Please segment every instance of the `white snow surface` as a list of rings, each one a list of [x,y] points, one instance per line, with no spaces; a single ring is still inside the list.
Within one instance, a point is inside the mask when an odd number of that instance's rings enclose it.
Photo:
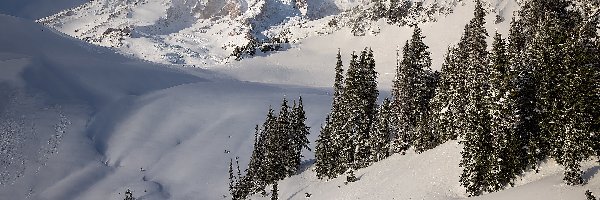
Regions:
[[[277,110],[283,97],[293,100],[302,95],[311,131],[310,139],[312,147],[330,106],[336,52],[339,47],[346,64],[350,53],[371,46],[375,53],[382,97],[386,96],[394,75],[397,49],[410,37],[413,29],[386,24],[382,20],[371,25],[379,32],[360,37],[353,36],[348,29],[330,30],[322,26],[330,19],[362,1],[326,1],[308,0],[308,10],[290,11],[290,1],[264,0],[260,1],[138,0],[95,0],[41,21],[56,27],[58,31],[20,18],[0,14],[0,114],[0,199],[123,199],[125,189],[132,189],[137,199],[228,199],[227,184],[228,159],[239,156],[243,170],[251,153],[255,125],[263,122],[270,104]],[[279,183],[280,199],[307,199],[305,193],[311,194],[310,199],[468,199],[458,180],[462,169],[458,167],[461,147],[457,141],[452,141],[419,155],[410,151],[405,155],[396,155],[355,172],[360,181],[344,184],[345,177],[329,180],[318,180],[313,170],[314,153],[304,151],[303,171]],[[562,183],[562,168],[550,159],[541,165],[540,173],[528,172],[517,181],[516,187],[474,198],[480,199],[584,199],[585,189],[600,195],[599,165],[591,160],[583,164],[587,185],[572,187]],[[277,13],[262,13],[259,5],[266,4],[289,11],[276,18],[285,22],[266,23],[265,34],[293,28],[297,41],[286,51],[264,54],[238,62],[230,62],[223,46],[243,42],[244,25],[239,21],[229,19],[232,12],[215,9],[229,3],[242,10],[236,18],[255,19],[257,15],[272,16]],[[452,14],[421,25],[433,57],[433,69],[439,69],[448,46],[458,41],[465,25],[472,16],[473,3],[459,3]],[[487,26],[490,36],[496,31],[507,34],[511,13],[519,7],[513,0],[489,0],[488,11],[502,15],[507,20],[494,25],[495,14],[488,14]],[[120,41],[111,36],[94,43],[109,47],[99,47],[80,40],[86,37],[98,37],[109,28],[123,28],[136,27],[130,36]],[[268,199],[255,194],[252,199]]]

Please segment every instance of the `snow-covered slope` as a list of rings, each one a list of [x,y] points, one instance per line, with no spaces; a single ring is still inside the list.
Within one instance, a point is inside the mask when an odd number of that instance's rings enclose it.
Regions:
[[[395,28],[399,25],[389,25],[382,20],[375,22],[364,18],[370,13],[364,9],[370,8],[370,1],[360,0],[187,0],[159,0],[155,1],[141,0],[101,0],[89,2],[75,8],[66,10],[38,21],[74,37],[99,45],[116,48],[122,53],[154,62],[194,65],[202,67],[210,67],[232,61],[231,54],[236,46],[245,46],[251,37],[261,41],[271,38],[287,38],[291,43],[291,48],[298,48],[308,38],[321,38],[320,36],[334,33],[343,37],[354,36],[349,29],[358,23],[365,27],[366,36],[378,36],[399,44],[404,42],[408,37],[389,37],[390,33],[381,33],[386,30]],[[414,13],[409,17],[415,22],[429,21],[440,26],[457,25],[461,31],[465,22],[464,17],[470,16],[471,11],[464,12],[464,7],[470,7],[471,1],[453,0],[415,0],[415,5],[422,2],[423,10]],[[487,7],[490,13],[490,26],[505,30],[509,20],[505,20],[495,25],[497,14],[501,19],[510,19],[513,10],[518,7],[514,0],[488,0]],[[454,29],[437,29],[443,32],[425,33],[429,35],[456,35]],[[449,24],[445,19],[448,14],[455,16],[447,16],[455,19],[458,15],[460,19],[453,21]],[[433,43],[447,45],[442,41],[435,40]],[[392,34],[409,35],[403,31]],[[366,40],[358,36],[357,40]],[[446,30],[453,34],[445,34]]]
[[[2,15],[0,21],[8,29],[1,29],[0,52],[2,108],[2,144],[0,199],[119,199],[126,188],[134,189],[136,197],[148,199],[216,199],[226,194],[227,163],[230,157],[240,156],[245,163],[251,148],[254,124],[260,124],[270,104],[276,106],[285,95],[290,99],[303,95],[311,127],[318,127],[330,98],[326,91],[299,87],[283,88],[279,86],[237,81],[216,73],[195,69],[178,69],[131,59],[112,53],[109,49],[101,48],[59,35],[42,26],[16,18]]]
[[[370,25],[373,32],[361,37],[353,36],[348,27],[331,28],[326,25],[329,20],[346,16],[343,12],[362,2],[358,1],[329,1],[307,0],[307,8],[294,8],[293,1],[265,0],[261,1],[133,0],[96,0],[43,20],[61,32],[22,19],[0,15],[0,123],[0,199],[122,199],[124,191],[129,188],[141,199],[227,199],[227,166],[229,159],[240,155],[242,167],[246,164],[251,150],[254,125],[262,123],[269,105],[278,106],[282,97],[294,99],[302,95],[307,112],[313,144],[325,115],[329,110],[331,98],[328,87],[332,85],[335,54],[340,47],[346,64],[350,53],[370,45],[375,52],[380,88],[390,88],[396,60],[396,49],[409,38],[412,30],[378,21]],[[312,194],[310,199],[460,199],[468,198],[458,183],[460,148],[455,140],[422,154],[395,155],[370,167],[357,171],[360,181],[344,185],[344,177],[328,181],[317,179],[310,165],[313,154],[306,151],[304,163],[307,170],[280,183],[280,199],[305,199],[306,193]],[[593,162],[585,163],[583,168],[588,185],[575,187],[562,184],[562,169],[551,160],[542,165],[541,173],[529,173],[513,188],[473,199],[584,199],[583,192],[587,189],[600,194],[599,166]],[[473,3],[458,3],[453,13],[431,22],[421,24],[434,60],[434,68],[439,70],[446,47],[458,41],[465,25],[472,16]],[[288,50],[224,64],[231,49],[222,49],[244,41],[252,21],[266,26],[254,30],[268,36],[290,29],[297,41]],[[488,32],[507,33],[509,19],[495,25],[496,13],[507,19],[518,6],[514,0],[490,0],[487,8],[490,13],[486,19]],[[199,68],[149,63],[149,61],[195,65]],[[69,36],[108,46],[115,44],[115,48],[98,47]],[[282,15],[272,8],[287,10]],[[114,49],[126,55],[114,54]]]
[[[539,173],[528,172],[516,181],[515,187],[476,197],[467,197],[464,188],[460,186],[459,179],[462,169],[458,166],[460,161],[462,146],[456,141],[450,141],[436,148],[420,154],[410,151],[405,155],[396,154],[371,166],[355,171],[358,182],[346,183],[346,175],[330,180],[318,180],[312,167],[297,175],[279,182],[279,199],[309,199],[305,197],[310,195],[310,199],[344,200],[363,199],[401,199],[447,200],[458,199],[507,200],[530,200],[534,199],[553,200],[570,200],[585,199],[585,191],[590,190],[596,194],[600,193],[600,179],[598,175],[600,168],[595,161],[584,162],[582,169],[585,173],[584,178],[588,183],[584,186],[569,186],[563,183],[563,168],[552,160],[541,164]],[[270,196],[264,197],[260,195],[255,195],[250,199],[269,199]]]

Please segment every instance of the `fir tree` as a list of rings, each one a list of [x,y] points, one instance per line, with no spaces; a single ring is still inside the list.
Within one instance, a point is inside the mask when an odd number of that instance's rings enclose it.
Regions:
[[[271,196],[271,200],[277,200],[278,198],[278,183],[277,181],[273,184],[272,189]]]
[[[429,111],[429,103],[433,95],[434,88],[432,86],[433,74],[431,70],[431,59],[428,50],[428,46],[423,43],[424,36],[421,35],[421,28],[415,27],[411,40],[407,42],[403,49],[403,54],[402,59],[399,63],[396,78],[393,85],[392,91],[393,99],[393,108],[397,116],[398,135],[401,141],[399,143],[403,145],[398,149],[406,150],[420,137],[417,133],[417,126],[427,115]],[[419,144],[425,143],[424,141],[420,141]]]
[[[233,171],[233,167],[232,165],[233,159],[230,159],[229,166],[229,189],[230,193],[232,193],[234,189],[235,180],[234,179],[235,177]]]
[[[539,113],[540,118],[539,125],[541,134],[550,145],[549,151],[554,159],[566,168],[565,173],[565,181],[569,184],[581,184],[582,182],[579,163],[591,155],[593,150],[588,143],[593,127],[592,117],[598,113],[581,105],[588,104],[594,104],[594,93],[589,91],[596,91],[590,82],[597,81],[589,67],[593,68],[595,61],[591,61],[597,53],[593,53],[595,48],[588,44],[598,36],[594,28],[586,28],[581,12],[576,9],[571,9],[572,1],[562,0],[548,2],[532,0],[520,12],[525,29],[532,33],[526,50],[528,57],[531,61],[537,82],[536,95],[536,109]]]
[[[320,179],[327,177],[330,178],[334,178],[338,176],[335,170],[337,164],[337,156],[334,148],[333,147],[333,143],[331,135],[331,120],[328,114],[325,121],[325,125],[322,126],[319,137],[316,142],[315,153],[315,159],[316,157],[315,166],[315,172],[317,173],[317,177]]]
[[[548,156],[549,146],[548,138],[540,133],[539,124],[540,118],[539,114],[536,110],[537,98],[536,99],[537,79],[531,61],[527,57],[529,50],[525,50],[527,43],[527,36],[523,34],[523,23],[512,18],[510,33],[508,40],[509,42],[507,50],[509,61],[509,77],[511,77],[510,89],[514,90],[510,93],[509,99],[513,105],[514,129],[514,133],[523,147],[516,150],[517,156],[521,161],[518,167],[522,170],[529,168],[536,168],[537,162],[544,159]]]
[[[463,95],[459,94],[460,88],[463,87],[463,80],[459,79],[459,75],[463,72],[456,63],[455,48],[449,48],[442,66],[434,97],[430,103],[431,112],[429,116],[431,126],[429,130],[425,129],[423,131],[429,132],[439,138],[440,144],[448,140],[456,140],[459,134],[462,122],[458,120],[460,115],[464,112],[464,108],[463,104],[464,100]]]
[[[370,163],[370,146],[366,143],[369,139],[369,135],[376,112],[376,102],[378,95],[375,66],[372,50],[366,49],[361,52],[360,60],[356,63],[356,56],[354,55],[349,67],[347,75],[344,97],[348,111],[348,119],[344,127],[349,139],[346,143],[346,151],[349,155],[346,163],[355,169],[364,167]]]
[[[377,21],[378,20],[382,18],[386,17],[387,11],[387,9],[385,5],[384,4],[383,0],[373,0],[373,5],[371,8],[371,20]]]
[[[394,138],[394,132],[392,121],[393,113],[391,109],[391,102],[387,97],[378,109],[378,113],[375,121],[373,125],[371,136],[370,135],[371,156],[370,161],[376,162],[384,159],[391,155],[391,151],[390,147],[392,138]]]
[[[515,102],[511,94],[515,92],[512,89],[512,79],[509,74],[509,59],[507,51],[507,46],[504,40],[500,34],[496,32],[490,56],[490,90],[491,100],[490,111],[492,119],[491,122],[492,133],[495,138],[494,143],[495,155],[497,155],[498,161],[495,171],[498,180],[494,190],[499,190],[511,183],[514,178],[521,173],[523,169],[521,162],[523,162],[521,150],[525,150],[527,146],[525,142],[525,138],[520,138],[513,129],[515,123],[514,112],[514,108]]]
[[[343,65],[339,49],[336,57],[337,61],[335,68],[335,72],[334,93],[331,113],[329,114],[324,126],[322,127],[315,152],[317,170],[317,174],[319,178],[327,177],[334,178],[346,171],[347,167],[346,163],[349,153],[343,149],[347,149],[346,145],[348,140],[348,133],[342,130],[347,120],[344,95],[344,86],[345,84],[343,72]]]
[[[305,122],[306,116],[303,105],[302,97],[300,97],[298,102],[298,106],[294,101],[294,106],[292,107],[290,123],[291,129],[290,131],[291,135],[289,139],[290,152],[291,154],[288,158],[288,163],[289,171],[288,175],[292,175],[297,172],[300,166],[302,157],[301,152],[303,148],[310,150],[309,145],[308,135],[310,134],[309,129]]]
[[[484,22],[485,13],[480,0],[476,0],[475,16],[465,28],[465,32],[458,45],[458,61],[467,67],[465,91],[467,103],[465,110],[465,119],[466,125],[464,129],[464,136],[461,142],[464,146],[460,166],[464,168],[460,178],[461,185],[465,186],[468,193],[475,196],[480,195],[484,192],[490,192],[495,190],[494,186],[498,183],[493,174],[493,169],[496,165],[497,157],[493,143],[494,137],[491,128],[491,123],[492,117],[489,113],[489,107],[491,100],[489,92],[488,75],[487,68],[488,64],[485,38],[486,39],[487,33],[484,27],[485,21]]]
[[[131,190],[127,189],[125,193],[125,197],[124,200],[135,200],[135,198],[134,198]]]

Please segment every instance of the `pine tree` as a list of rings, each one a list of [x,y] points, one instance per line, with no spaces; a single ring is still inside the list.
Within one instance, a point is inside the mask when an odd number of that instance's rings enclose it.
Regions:
[[[382,18],[386,17],[387,11],[387,9],[385,5],[384,4],[383,0],[373,0],[373,5],[371,8],[371,20],[377,21],[378,20]]]
[[[348,149],[353,155],[348,163],[355,169],[366,167],[371,161],[369,160],[371,151],[368,143],[372,125],[376,114],[376,101],[378,94],[376,77],[377,79],[377,74],[374,69],[375,65],[372,50],[366,49],[361,52],[359,62],[354,65],[351,64],[348,70],[348,77],[346,83],[345,99],[349,108],[349,118],[346,125],[346,129],[350,134],[350,140],[353,142]]]
[[[514,108],[515,102],[511,94],[514,93],[511,82],[512,78],[509,73],[509,60],[506,42],[499,33],[495,33],[494,40],[490,57],[490,90],[491,100],[490,111],[492,118],[491,123],[492,133],[495,138],[494,142],[495,156],[497,154],[498,162],[494,171],[498,180],[494,190],[498,190],[502,189],[511,183],[518,175],[522,173],[522,159],[520,151],[525,150],[527,146],[524,140],[525,138],[521,138],[516,133],[513,127],[515,123],[514,112]]]
[[[394,82],[392,90],[393,102],[393,107],[398,119],[398,133],[402,141],[399,143],[405,145],[398,148],[402,150],[406,150],[420,139],[417,133],[417,126],[428,114],[430,108],[429,103],[433,95],[434,89],[432,86],[433,74],[431,70],[431,59],[428,50],[428,46],[424,44],[421,29],[415,26],[412,38],[406,44],[403,49],[403,56],[398,66],[396,78]],[[426,143],[424,140],[417,143],[422,144]]]
[[[531,61],[537,82],[536,95],[536,109],[539,113],[540,119],[539,125],[541,134],[548,142],[550,147],[548,151],[557,162],[565,167],[565,181],[569,184],[581,184],[582,182],[579,163],[592,154],[591,145],[586,141],[590,141],[590,131],[593,132],[592,117],[598,113],[581,105],[594,103],[594,87],[590,83],[595,81],[593,70],[587,70],[598,61],[591,61],[596,53],[588,54],[594,51],[589,43],[595,40],[597,34],[595,28],[585,28],[587,23],[583,21],[582,13],[576,9],[572,9],[572,2],[567,0],[547,1],[531,0],[520,12],[525,29],[532,33],[526,50],[528,57]],[[587,91],[579,90],[583,88]]]
[[[124,200],[135,200],[135,198],[134,198],[131,190],[127,189],[125,193],[125,197]]]
[[[233,159],[230,159],[229,166],[229,189],[230,193],[232,193],[234,189],[235,179],[234,181],[235,175],[234,177],[232,162],[233,164]]]
[[[426,126],[428,124],[432,127],[421,131],[428,132],[438,138],[440,144],[448,140],[456,140],[462,127],[459,118],[464,111],[464,98],[460,98],[464,95],[459,94],[459,90],[463,85],[463,80],[459,79],[459,75],[464,72],[457,64],[455,52],[455,48],[449,48],[445,58],[436,86],[434,96],[430,103],[430,123],[425,123]]]
[[[373,125],[371,136],[370,135],[371,156],[370,161],[376,162],[384,159],[391,155],[391,151],[390,147],[391,143],[391,139],[395,137],[393,134],[395,133],[391,119],[393,114],[391,108],[391,102],[387,97],[381,105],[378,110],[377,118]]]
[[[460,178],[461,185],[465,186],[468,193],[475,196],[481,195],[484,192],[490,192],[495,190],[494,187],[497,183],[493,173],[493,169],[496,165],[497,157],[493,143],[494,137],[491,128],[491,123],[492,117],[489,113],[491,98],[489,92],[489,85],[487,82],[489,76],[487,71],[488,63],[487,57],[488,55],[486,41],[487,33],[484,27],[485,21],[484,22],[485,13],[480,0],[476,0],[475,16],[465,28],[465,32],[458,45],[457,53],[459,62],[467,66],[466,81],[466,86],[465,84],[467,105],[465,109],[465,119],[466,125],[464,129],[464,136],[461,142],[464,146],[460,166],[464,168]]]
[[[538,83],[532,63],[528,56],[530,51],[526,49],[527,42],[527,36],[523,34],[524,30],[522,21],[517,21],[513,18],[511,25],[510,34],[508,38],[509,43],[507,49],[509,60],[509,77],[512,78],[510,87],[513,91],[510,94],[509,99],[513,105],[514,129],[514,133],[521,143],[522,148],[517,149],[517,156],[521,161],[519,165],[520,170],[525,170],[529,168],[536,168],[537,162],[546,158],[550,149],[548,137],[540,132],[539,126],[540,116],[536,109],[537,100],[536,93]]]
[[[344,95],[343,96],[345,82],[343,72],[343,65],[339,49],[336,57],[337,61],[335,68],[334,94],[331,112],[322,127],[315,152],[317,170],[317,177],[322,178],[327,177],[334,178],[346,171],[347,167],[346,162],[349,153],[343,153],[340,155],[340,152],[344,152],[348,139],[348,133],[342,130],[347,120]]]
[[[320,179],[327,177],[330,178],[334,178],[338,176],[334,169],[337,164],[337,157],[336,153],[333,148],[333,144],[331,132],[331,120],[328,114],[325,121],[325,125],[322,126],[319,137],[316,142],[315,153],[315,159],[316,157],[315,166],[315,172],[317,173],[317,177]]]
[[[278,198],[278,182],[276,181],[273,185],[272,187],[271,200],[277,200]]]
[[[288,172],[288,176],[290,176],[297,172],[300,166],[302,156],[301,152],[303,148],[310,150],[309,145],[308,135],[310,134],[309,129],[305,122],[306,116],[303,105],[302,97],[300,97],[297,106],[295,101],[291,112],[290,123],[291,129],[290,131],[291,135],[289,139],[290,153],[292,154],[287,158],[289,171]]]

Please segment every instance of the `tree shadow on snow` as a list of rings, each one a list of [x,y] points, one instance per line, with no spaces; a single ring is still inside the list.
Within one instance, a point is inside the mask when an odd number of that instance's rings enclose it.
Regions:
[[[588,168],[584,173],[582,177],[585,183],[587,183],[593,178],[597,175],[600,170],[600,166],[593,166],[595,167]]]

